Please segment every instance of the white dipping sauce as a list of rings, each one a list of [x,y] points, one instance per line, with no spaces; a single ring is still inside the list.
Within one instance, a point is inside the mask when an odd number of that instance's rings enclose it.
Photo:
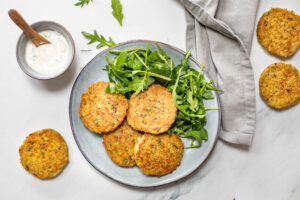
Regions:
[[[48,75],[55,74],[62,71],[65,67],[70,57],[70,49],[67,41],[64,36],[56,31],[50,30],[46,30],[38,33],[52,43],[50,44],[44,44],[38,47],[33,44],[31,40],[27,41],[25,52],[25,59],[28,65],[35,71],[41,74]]]

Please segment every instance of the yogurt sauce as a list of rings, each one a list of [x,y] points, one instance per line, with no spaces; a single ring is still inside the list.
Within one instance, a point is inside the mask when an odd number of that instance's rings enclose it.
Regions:
[[[33,44],[31,40],[27,42],[25,50],[25,59],[28,65],[35,71],[41,74],[48,75],[55,74],[65,69],[68,61],[70,57],[70,49],[67,41],[64,36],[56,31],[50,30],[46,30],[38,33],[52,43],[50,44],[44,44],[38,47]]]

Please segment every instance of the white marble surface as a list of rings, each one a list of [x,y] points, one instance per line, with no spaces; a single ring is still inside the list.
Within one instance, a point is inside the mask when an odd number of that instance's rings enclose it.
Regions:
[[[110,1],[106,0],[94,0],[93,4],[82,8],[74,7],[75,0],[66,1],[54,0],[49,1],[33,0],[0,0],[0,22],[1,26],[0,49],[1,56],[0,89],[1,94],[0,103],[1,110],[0,115],[0,154],[1,158],[0,173],[0,199],[28,199],[32,200],[47,199],[150,199],[174,200],[197,199],[220,200],[236,198],[238,200],[263,200],[267,199],[278,200],[300,200],[300,120],[300,105],[281,111],[276,111],[268,107],[259,96],[257,90],[257,127],[252,146],[248,148],[229,144],[219,141],[209,159],[197,170],[191,175],[177,183],[157,188],[141,189],[125,186],[110,179],[95,170],[84,158],[79,151],[72,135],[68,117],[68,105],[70,92],[73,82],[83,66],[100,51],[91,46],[86,45],[87,41],[79,34],[82,30],[90,32],[94,29],[106,36],[111,36],[116,42],[120,42],[132,39],[148,39],[162,41],[185,50],[185,23],[184,12],[180,4],[175,0],[122,0],[124,8],[124,24],[121,28],[111,14]],[[52,20],[63,24],[73,35],[77,48],[75,61],[70,70],[60,77],[49,81],[41,81],[30,78],[21,71],[15,58],[15,49],[16,41],[21,32],[9,19],[7,12],[11,7],[20,11],[30,24],[40,20]],[[19,163],[18,148],[29,133],[46,127],[53,127],[63,134],[69,148],[70,162],[61,175],[54,179],[42,181],[28,174]],[[300,70],[300,50],[291,59],[282,60],[267,53],[258,43],[254,34],[251,56],[254,68],[256,85],[260,74],[266,66],[272,63],[282,61],[293,64]],[[262,0],[258,12],[258,16],[271,7],[284,7],[292,9],[300,15],[300,5],[299,0]],[[94,49],[89,52],[81,52],[82,49]]]

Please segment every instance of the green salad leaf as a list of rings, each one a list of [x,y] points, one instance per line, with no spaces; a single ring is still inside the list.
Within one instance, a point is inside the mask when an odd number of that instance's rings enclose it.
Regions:
[[[164,50],[156,43],[157,49],[155,50],[149,50],[149,43],[147,48],[138,48],[123,50],[111,50],[110,53],[116,55],[113,61],[107,55],[106,58],[109,64],[105,66],[104,70],[108,72],[108,76],[111,84],[106,88],[106,92],[113,93],[119,93],[124,94],[128,99],[134,93],[139,93],[148,88],[153,83],[157,83],[167,87],[172,94],[173,101],[178,109],[176,120],[168,131],[170,133],[175,133],[181,137],[186,138],[190,138],[191,142],[190,146],[185,148],[193,148],[200,147],[202,143],[208,140],[208,133],[204,126],[206,123],[206,112],[210,110],[216,110],[219,108],[205,108],[203,101],[213,99],[214,95],[212,91],[222,91],[212,86],[212,80],[207,81],[204,77],[203,68],[203,63],[199,72],[196,70],[190,67],[188,60],[191,55],[191,49],[186,53],[182,59],[180,64],[176,66],[173,61],[169,58]]]
[[[100,37],[98,34],[96,31],[97,30],[94,30],[94,34],[91,34],[83,31],[82,34],[84,37],[90,40],[88,44],[91,44],[95,42],[99,42],[99,44],[95,47],[98,49],[105,46],[110,47],[115,45],[115,43],[112,39],[110,36],[109,39],[110,40],[106,40],[104,36],[100,34]]]
[[[84,7],[82,6],[87,5],[91,2],[93,2],[93,0],[79,0],[78,2],[73,5],[78,6]]]
[[[123,15],[122,10],[122,5],[120,1],[121,0],[111,0],[111,6],[113,10],[112,15],[113,13],[113,15],[118,21],[121,26],[122,26]]]

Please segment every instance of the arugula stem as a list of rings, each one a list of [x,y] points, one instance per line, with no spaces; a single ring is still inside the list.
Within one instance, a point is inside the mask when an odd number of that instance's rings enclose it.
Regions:
[[[207,86],[206,86],[208,89],[216,91],[223,92],[222,90],[216,88],[211,85],[212,81],[213,80],[209,80]]]
[[[184,66],[188,65],[188,59],[191,55],[191,49],[189,49],[187,53],[185,55],[183,60],[182,61],[182,67],[186,67]]]
[[[220,110],[220,108],[205,108],[205,111],[212,110]]]
[[[197,78],[199,77],[194,74],[187,74],[180,77],[182,78],[186,78],[190,76],[192,76]]]
[[[202,73],[203,68],[204,64],[203,62],[201,65],[201,66],[197,79],[197,83],[199,81],[200,77],[200,76]]]
[[[149,43],[148,41],[147,48],[145,54],[145,63],[147,66],[148,58],[148,53],[149,47]]]
[[[170,67],[170,70],[171,72],[169,77],[171,78],[173,73],[173,63],[171,60],[171,64],[169,63],[165,57],[166,56],[164,56],[161,54],[163,52],[162,48],[160,47],[158,43],[155,43],[157,47],[160,51],[161,53],[157,53],[159,54],[158,55],[160,58],[161,59]]]
[[[150,75],[151,76],[163,79],[168,81],[172,80],[171,79],[165,76],[160,75],[152,72],[146,71],[134,70],[136,71],[132,71],[133,74],[140,73],[145,73]]]
[[[139,55],[134,52],[134,54],[138,59],[146,68],[148,71],[149,69],[149,68],[144,62]]]
[[[118,55],[122,53],[122,52],[126,52],[126,53],[134,51],[145,51],[145,49],[139,48],[133,48],[135,49],[130,49],[126,50],[122,51],[124,50],[110,50],[109,52],[115,55]]]
[[[171,61],[170,69],[171,67],[170,71],[171,71],[169,78],[171,79],[173,74],[173,62]],[[169,81],[167,81],[164,85],[164,87],[169,84]]]
[[[196,148],[200,147],[202,145],[200,144],[198,145],[192,145],[188,147],[184,147],[185,149]]]
[[[144,84],[145,84],[148,73],[146,72],[143,78],[142,82],[142,86],[144,86]],[[143,91],[143,88],[142,89]]]
[[[204,63],[202,63],[201,66],[198,77],[199,78],[201,73],[202,73],[204,65]]]

